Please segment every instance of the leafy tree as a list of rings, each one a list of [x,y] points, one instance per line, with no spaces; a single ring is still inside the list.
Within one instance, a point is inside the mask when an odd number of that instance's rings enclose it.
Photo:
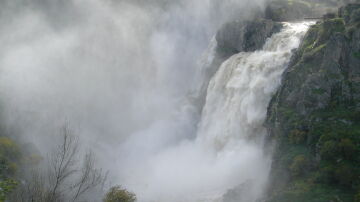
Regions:
[[[136,201],[136,197],[135,194],[130,192],[125,189],[123,189],[119,186],[114,186],[116,187],[112,187],[106,195],[104,199],[103,198],[103,202],[134,202]]]

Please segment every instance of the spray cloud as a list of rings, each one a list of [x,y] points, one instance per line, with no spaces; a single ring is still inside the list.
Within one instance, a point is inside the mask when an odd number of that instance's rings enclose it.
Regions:
[[[208,135],[206,123],[215,123],[205,120],[197,125],[200,117],[195,106],[188,102],[188,92],[202,80],[197,77],[198,61],[219,26],[226,21],[251,17],[254,8],[260,7],[265,3],[260,1],[230,0],[225,1],[207,0],[198,1],[186,0],[173,1],[161,0],[156,1],[64,0],[51,1],[41,0],[2,0],[0,27],[0,89],[2,100],[2,113],[5,129],[10,133],[18,134],[25,141],[31,141],[45,154],[56,142],[57,137],[55,131],[67,121],[85,145],[91,147],[98,157],[100,165],[109,171],[114,183],[123,185],[137,193],[141,201],[166,201],[219,200],[224,191],[239,184],[240,173],[248,173],[247,169],[257,167],[253,172],[266,174],[268,162],[262,156],[260,149],[246,142],[237,143],[243,152],[223,153],[210,150],[202,139]],[[223,149],[223,143],[217,142],[215,148]],[[219,102],[210,95],[209,101]],[[209,107],[205,106],[204,113],[208,113]],[[245,167],[241,162],[249,162]]]

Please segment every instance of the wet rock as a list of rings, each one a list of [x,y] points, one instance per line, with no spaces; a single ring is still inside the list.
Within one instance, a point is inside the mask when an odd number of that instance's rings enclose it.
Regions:
[[[353,23],[354,21],[358,15],[358,9],[360,9],[360,4],[358,3],[351,3],[353,4],[348,4],[345,6],[340,8],[338,12],[339,17],[344,18],[345,22],[348,23],[353,19]]]
[[[310,3],[303,1],[284,1],[278,0],[276,1],[270,1],[267,6],[265,10],[265,18],[274,20],[275,21],[287,21],[303,19],[305,17],[312,17],[312,15],[313,11],[312,11]]]
[[[280,31],[282,25],[271,20],[261,19],[250,21],[235,21],[228,23],[224,24],[221,29],[217,32],[216,39],[218,43],[218,52],[219,52],[225,55],[231,55],[239,52],[246,51],[254,51],[262,48],[265,43],[266,39],[276,32]]]
[[[272,168],[271,187],[269,201],[278,201],[288,193],[292,193],[289,188],[300,181],[293,177],[289,168],[296,156],[303,155],[309,160],[311,167],[301,179],[304,187],[312,186],[321,189],[328,185],[326,181],[319,183],[307,184],[307,180],[313,182],[315,174],[324,172],[330,167],[324,167],[324,158],[321,152],[325,146],[330,151],[342,141],[350,145],[359,145],[360,141],[356,137],[360,134],[356,127],[360,122],[360,25],[359,10],[360,4],[351,4],[339,9],[339,18],[326,18],[311,27],[293,56],[288,68],[283,74],[282,83],[278,91],[274,96],[269,106],[266,124],[270,134],[270,139],[277,141]],[[330,202],[330,197],[339,197],[330,195],[330,191],[322,193],[300,190],[297,195],[287,196],[288,201],[313,194],[312,198],[328,197]],[[327,162],[335,170],[342,170],[341,161]],[[299,136],[307,140],[300,144],[290,143]],[[332,188],[341,190],[344,185],[335,180]],[[340,155],[340,159],[347,158],[335,152],[331,155]],[[348,181],[347,186],[351,187],[352,182]],[[354,164],[350,166],[357,167],[354,159]],[[327,181],[332,177],[327,178],[323,176]]]
[[[329,19],[319,24],[315,25],[310,29],[297,53],[295,53],[290,65],[283,75],[283,83],[276,97],[276,102],[283,107],[290,108],[300,115],[306,117],[314,111],[327,107],[334,99],[339,99],[344,101],[352,98],[350,90],[351,88],[348,81],[349,76],[359,78],[359,60],[351,59],[355,48],[353,46],[358,43],[356,38],[349,42],[345,32],[345,26],[340,19]],[[338,88],[341,88],[340,92]]]

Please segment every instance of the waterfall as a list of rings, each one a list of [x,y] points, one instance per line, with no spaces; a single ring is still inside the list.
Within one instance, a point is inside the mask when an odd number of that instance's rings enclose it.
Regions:
[[[270,167],[271,159],[271,155],[264,154],[263,149],[263,140],[266,135],[266,131],[263,125],[266,115],[268,103],[280,84],[281,76],[287,65],[290,59],[292,50],[298,47],[301,39],[311,22],[298,22],[296,23],[284,23],[284,29],[279,33],[275,34],[268,39],[262,50],[251,52],[242,52],[233,56],[223,63],[210,82],[208,87],[206,101],[199,126],[197,142],[214,153],[216,162],[229,163],[228,167],[233,168],[223,177],[228,177],[226,184],[229,188],[237,186],[241,186],[243,190],[239,190],[239,196],[241,201],[248,202],[257,200],[265,186]]]
[[[284,27],[282,31],[274,35],[268,39],[262,50],[253,52],[242,52],[233,56],[223,63],[210,82],[208,87],[206,101],[203,112],[199,129],[199,137],[201,141],[211,145],[218,150],[222,150],[225,147],[232,146],[234,141],[243,140],[253,137],[264,136],[264,129],[262,125],[266,115],[266,110],[271,97],[279,86],[282,73],[290,59],[292,50],[298,47],[301,38],[305,33],[308,27],[311,22],[298,23],[284,23]]]
[[[205,102],[197,128],[196,135],[159,149],[144,150],[144,144],[137,145],[139,139],[144,139],[143,133],[132,137],[119,153],[124,155],[119,162],[123,163],[120,181],[127,187],[136,193],[140,202],[228,202],[232,201],[253,202],[261,197],[265,188],[271,164],[271,155],[264,152],[264,139],[266,132],[263,126],[268,104],[280,83],[282,74],[286,67],[291,57],[292,50],[298,47],[300,42],[311,22],[296,22],[292,23],[284,23],[284,28],[279,32],[268,39],[262,50],[251,52],[244,52],[234,55],[223,63],[209,81],[200,76],[208,85]],[[189,118],[192,110],[191,102],[185,102],[175,117],[174,122],[167,123],[182,127],[193,124]],[[214,42],[212,42],[208,53],[203,58],[205,71],[200,69],[199,72],[205,72],[213,57],[214,49]],[[172,135],[163,134],[164,137],[150,136],[146,142],[157,142],[158,138],[163,139]],[[197,85],[197,90],[204,89],[203,85]],[[130,161],[126,159],[143,159],[140,161]],[[175,126],[174,133],[178,131]]]

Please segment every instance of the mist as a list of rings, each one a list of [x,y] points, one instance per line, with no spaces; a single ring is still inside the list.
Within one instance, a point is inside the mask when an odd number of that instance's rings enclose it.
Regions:
[[[230,0],[225,1],[207,0],[196,1],[188,0],[171,1],[167,0],[150,1],[112,0],[0,0],[0,82],[2,127],[6,132],[25,142],[32,142],[44,156],[56,144],[59,137],[57,130],[67,124],[81,140],[82,144],[94,151],[100,167],[109,171],[110,184],[119,184],[132,191],[138,196],[139,201],[172,201],[176,202],[203,201],[220,201],[226,191],[244,183],[244,176],[257,176],[265,180],[270,162],[268,157],[264,158],[262,151],[258,144],[239,141],[236,146],[242,152],[219,152],[223,147],[210,147],[202,142],[202,137],[208,134],[200,122],[202,114],[200,109],[191,102],[191,92],[196,91],[198,86],[208,82],[199,73],[205,64],[206,57],[211,57],[213,38],[217,30],[223,23],[236,19],[247,20],[264,8],[264,1]],[[265,182],[261,181],[257,188],[262,188]]]

